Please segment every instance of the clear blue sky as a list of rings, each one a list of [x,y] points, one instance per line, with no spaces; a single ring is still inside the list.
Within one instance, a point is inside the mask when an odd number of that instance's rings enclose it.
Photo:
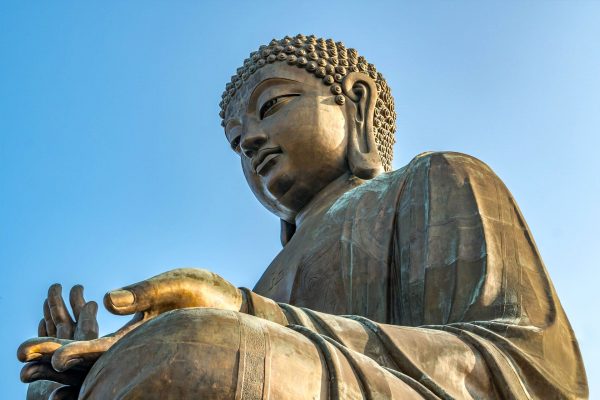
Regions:
[[[599,273],[600,179],[600,1],[494,2],[490,1],[414,2],[287,2],[125,1],[34,2],[5,0],[0,7],[0,266],[2,272],[0,350],[0,376],[4,398],[23,398],[26,387],[19,382],[15,349],[22,340],[35,335],[46,288],[54,282],[85,285],[89,299],[100,300],[106,291],[182,265],[210,268],[236,284],[251,287],[279,249],[278,220],[259,205],[245,185],[237,156],[229,150],[218,120],[218,103],[225,83],[249,52],[274,37],[300,33],[331,37],[359,50],[386,76],[396,98],[398,122],[395,168],[404,165],[415,155],[426,150],[453,150],[471,154],[487,162],[507,184],[522,208],[577,335],[586,362],[592,397],[600,395],[600,320],[598,311]],[[126,321],[101,310],[100,321],[103,334],[114,330]]]

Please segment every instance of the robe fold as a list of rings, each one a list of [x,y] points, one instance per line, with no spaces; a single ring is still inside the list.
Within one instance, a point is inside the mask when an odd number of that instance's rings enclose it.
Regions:
[[[576,339],[547,273],[528,227],[511,194],[489,167],[475,158],[460,153],[423,153],[402,169],[379,176],[345,193],[323,215],[317,229],[300,227],[249,295],[254,315],[286,325],[311,339],[327,359],[332,385],[329,397],[380,399],[405,398],[446,399],[452,398],[555,399],[587,398],[587,381]],[[359,378],[355,395],[341,395],[339,390],[349,390],[339,378],[348,368]],[[302,243],[315,244],[311,251],[302,251]]]

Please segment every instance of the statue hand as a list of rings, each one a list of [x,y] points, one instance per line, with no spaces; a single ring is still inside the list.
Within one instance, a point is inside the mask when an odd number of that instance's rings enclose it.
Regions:
[[[183,308],[196,307],[216,308],[227,310],[240,311],[244,305],[242,292],[233,285],[218,275],[203,269],[181,268],[163,273],[143,281],[107,293],[104,298],[105,307],[110,311],[116,314],[123,315],[137,313],[134,320],[145,321],[167,311]]]
[[[96,320],[97,306],[95,302],[86,302],[83,297],[83,287],[79,285],[74,286],[70,292],[70,301],[74,318],[70,316],[61,294],[62,290],[61,285],[56,284],[49,287],[48,296],[43,305],[43,317],[38,327],[38,338],[31,339],[23,343],[19,348],[17,354],[20,361],[27,362],[21,372],[21,380],[26,383],[30,383],[27,395],[28,400],[49,399],[61,399],[75,396],[89,368],[82,365],[72,369],[70,365],[64,365],[60,356],[63,346],[67,346],[73,343],[86,343],[90,340],[98,337],[98,325]]]
[[[123,315],[135,313],[133,319],[114,334],[99,338],[95,315],[98,307],[95,302],[85,303],[82,296],[72,295],[70,299],[77,323],[70,318],[60,292],[60,285],[53,285],[50,290],[48,300],[44,305],[45,317],[40,324],[39,333],[42,337],[31,339],[23,343],[18,350],[18,357],[20,361],[28,363],[21,372],[21,380],[27,383],[41,380],[57,382],[67,385],[59,388],[52,395],[54,399],[76,398],[81,384],[91,367],[99,357],[127,333],[152,318],[166,311],[189,307],[210,307],[230,310],[241,311],[244,303],[241,291],[219,276],[206,270],[194,269],[177,269],[156,276],[144,281],[108,293],[103,300],[107,309],[116,314]],[[35,400],[49,398],[36,396]],[[88,315],[93,316],[93,323],[89,320]]]

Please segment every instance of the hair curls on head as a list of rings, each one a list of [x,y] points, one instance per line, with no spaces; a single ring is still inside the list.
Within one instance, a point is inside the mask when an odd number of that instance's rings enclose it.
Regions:
[[[280,40],[273,39],[268,45],[261,46],[247,58],[226,86],[220,105],[220,117],[224,119],[227,106],[238,90],[249,77],[260,68],[269,63],[278,62],[284,62],[304,69],[329,86],[337,104],[343,105],[345,101],[340,84],[346,75],[351,72],[360,72],[372,78],[376,84],[378,98],[375,106],[374,125],[377,150],[382,161],[385,171],[390,171],[392,162],[396,128],[395,124],[396,116],[394,108],[394,101],[389,88],[383,76],[354,49],[345,47],[343,43],[334,41],[330,39],[317,38],[313,35],[307,36],[299,34],[294,37],[287,36]]]

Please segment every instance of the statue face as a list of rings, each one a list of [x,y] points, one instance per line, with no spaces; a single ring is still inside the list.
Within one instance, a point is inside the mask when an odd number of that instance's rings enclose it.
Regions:
[[[282,63],[274,63],[265,66],[253,74],[239,91],[226,110],[225,123],[225,132],[232,149],[240,155],[242,167],[248,184],[261,203],[281,218],[290,221],[324,187],[349,170],[346,157],[347,145],[346,108],[335,103],[335,97],[326,85],[302,69]]]

